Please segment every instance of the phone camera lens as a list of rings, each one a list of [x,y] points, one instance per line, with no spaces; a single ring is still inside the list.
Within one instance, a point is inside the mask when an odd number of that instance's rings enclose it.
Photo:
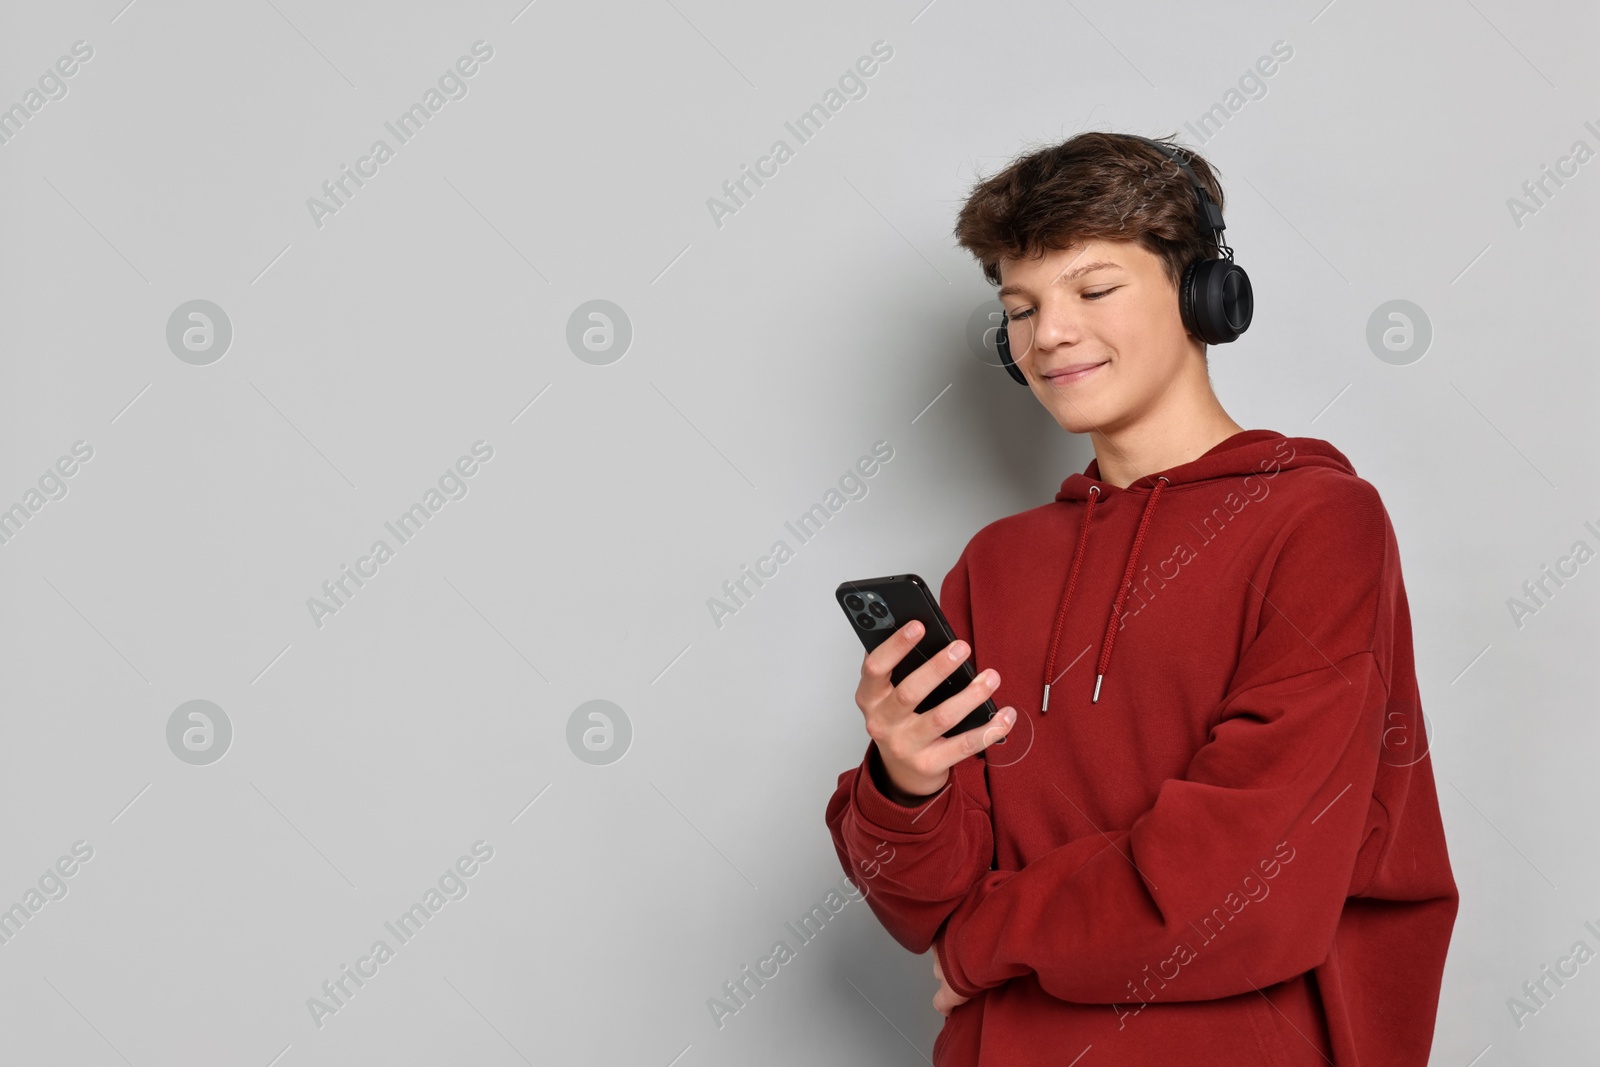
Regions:
[[[869,610],[879,618],[885,618],[888,614],[888,609],[882,603],[875,601],[870,606]]]
[[[853,612],[858,612],[862,611],[865,605],[863,599],[858,595],[852,593],[847,595],[845,599],[846,606]]]
[[[872,617],[864,612],[856,615],[856,620],[859,626],[864,629],[875,629],[875,623]]]

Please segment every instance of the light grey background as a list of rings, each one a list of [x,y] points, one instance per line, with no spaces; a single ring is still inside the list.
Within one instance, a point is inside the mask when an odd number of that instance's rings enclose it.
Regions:
[[[1090,129],[1180,137],[1220,168],[1231,240],[1259,301],[1249,334],[1211,352],[1216,391],[1240,424],[1331,440],[1381,492],[1399,535],[1449,848],[1463,898],[1441,996],[1435,1064],[1571,1062],[1592,1052],[1600,979],[1591,963],[1519,1030],[1505,1002],[1600,922],[1594,693],[1600,562],[1590,562],[1519,628],[1507,601],[1599,524],[1594,306],[1600,162],[1588,162],[1520,225],[1507,202],[1581,140],[1600,149],[1593,5],[1508,3],[979,4],[964,0],[759,6],[701,0],[319,5],[299,0],[4,4],[0,106],[16,102],[80,39],[94,54],[0,151],[1,507],[11,507],[79,440],[94,453],[0,550],[0,907],[17,902],[79,840],[94,854],[0,951],[0,1061],[72,1064],[924,1063],[938,1029],[929,958],[908,956],[856,900],[720,1030],[705,1003],[840,882],[823,804],[866,743],[853,697],[861,650],[830,597],[839,580],[911,570],[937,584],[979,526],[1044,502],[1092,453],[967,344],[967,323],[993,291],[949,234],[965,192],[1021,150]],[[495,850],[451,901],[320,1029],[306,1005],[478,840]],[[706,606],[880,439],[894,459],[720,629]],[[480,39],[494,57],[320,229],[305,206]],[[479,440],[494,457],[320,629],[306,605]],[[634,336],[621,360],[593,366],[567,347],[568,316],[591,299],[622,307]],[[196,298],[223,308],[234,335],[222,359],[196,367],[167,347],[168,317]],[[1391,366],[1368,348],[1368,318],[1398,298],[1422,308],[1434,337],[1420,361]],[[593,766],[568,748],[568,718],[591,699],[621,707],[633,731],[624,759]],[[168,718],[188,700],[214,701],[233,728],[224,758],[196,766],[168,748]],[[807,145],[784,130],[880,40],[894,53]],[[780,137],[795,155],[719,228],[706,203]],[[1279,40],[1294,53],[1219,129],[1189,130]]]

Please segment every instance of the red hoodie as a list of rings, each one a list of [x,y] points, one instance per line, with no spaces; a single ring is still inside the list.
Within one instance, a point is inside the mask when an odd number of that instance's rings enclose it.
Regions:
[[[1089,1049],[1081,1064],[1424,1066],[1428,1060],[1444,962],[1457,907],[1415,677],[1409,614],[1395,535],[1377,491],[1328,442],[1253,429],[1232,436],[1199,458],[1119,488],[1100,480],[1097,460],[1064,481],[1053,502],[988,524],[973,537],[941,585],[941,605],[978,667],[1000,672],[996,704],[1019,712],[1007,741],[956,764],[945,787],[915,809],[888,800],[873,777],[883,773],[872,742],[861,765],[840,775],[825,817],[845,871],[874,870],[867,901],[886,929],[913,954],[936,947],[943,975],[965,1002],[948,1016],[933,1049],[935,1067],[1065,1067]]]

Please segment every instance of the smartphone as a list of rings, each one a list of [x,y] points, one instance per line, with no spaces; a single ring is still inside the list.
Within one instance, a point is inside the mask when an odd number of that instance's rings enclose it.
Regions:
[[[923,636],[891,671],[891,681],[896,686],[908,675],[945,649],[956,637],[931,590],[918,575],[910,574],[843,582],[836,588],[836,599],[869,653],[890,637],[899,628],[914,619],[923,623]],[[971,654],[914,709],[923,714],[964,689],[977,677]],[[999,711],[990,698],[943,734],[947,738],[987,724]]]

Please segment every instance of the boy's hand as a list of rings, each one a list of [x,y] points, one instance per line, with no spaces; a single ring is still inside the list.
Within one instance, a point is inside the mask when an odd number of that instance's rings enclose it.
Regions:
[[[1012,707],[1003,708],[989,725],[946,738],[940,736],[989,698],[1000,682],[998,674],[991,669],[981,672],[968,686],[924,714],[917,714],[914,708],[965,660],[971,648],[959,639],[906,676],[898,686],[891,686],[891,671],[916,644],[923,631],[922,623],[912,620],[864,657],[856,701],[865,717],[866,731],[875,743],[891,785],[903,795],[890,797],[903,805],[939,791],[949,778],[949,767],[1007,735],[1017,716]]]
[[[932,951],[933,959],[933,974],[940,984],[933,998],[933,1007],[947,1018],[953,1009],[967,1002],[970,998],[962,997],[954,993],[943,975],[939,964],[937,948]],[[943,936],[942,931],[939,937]]]

